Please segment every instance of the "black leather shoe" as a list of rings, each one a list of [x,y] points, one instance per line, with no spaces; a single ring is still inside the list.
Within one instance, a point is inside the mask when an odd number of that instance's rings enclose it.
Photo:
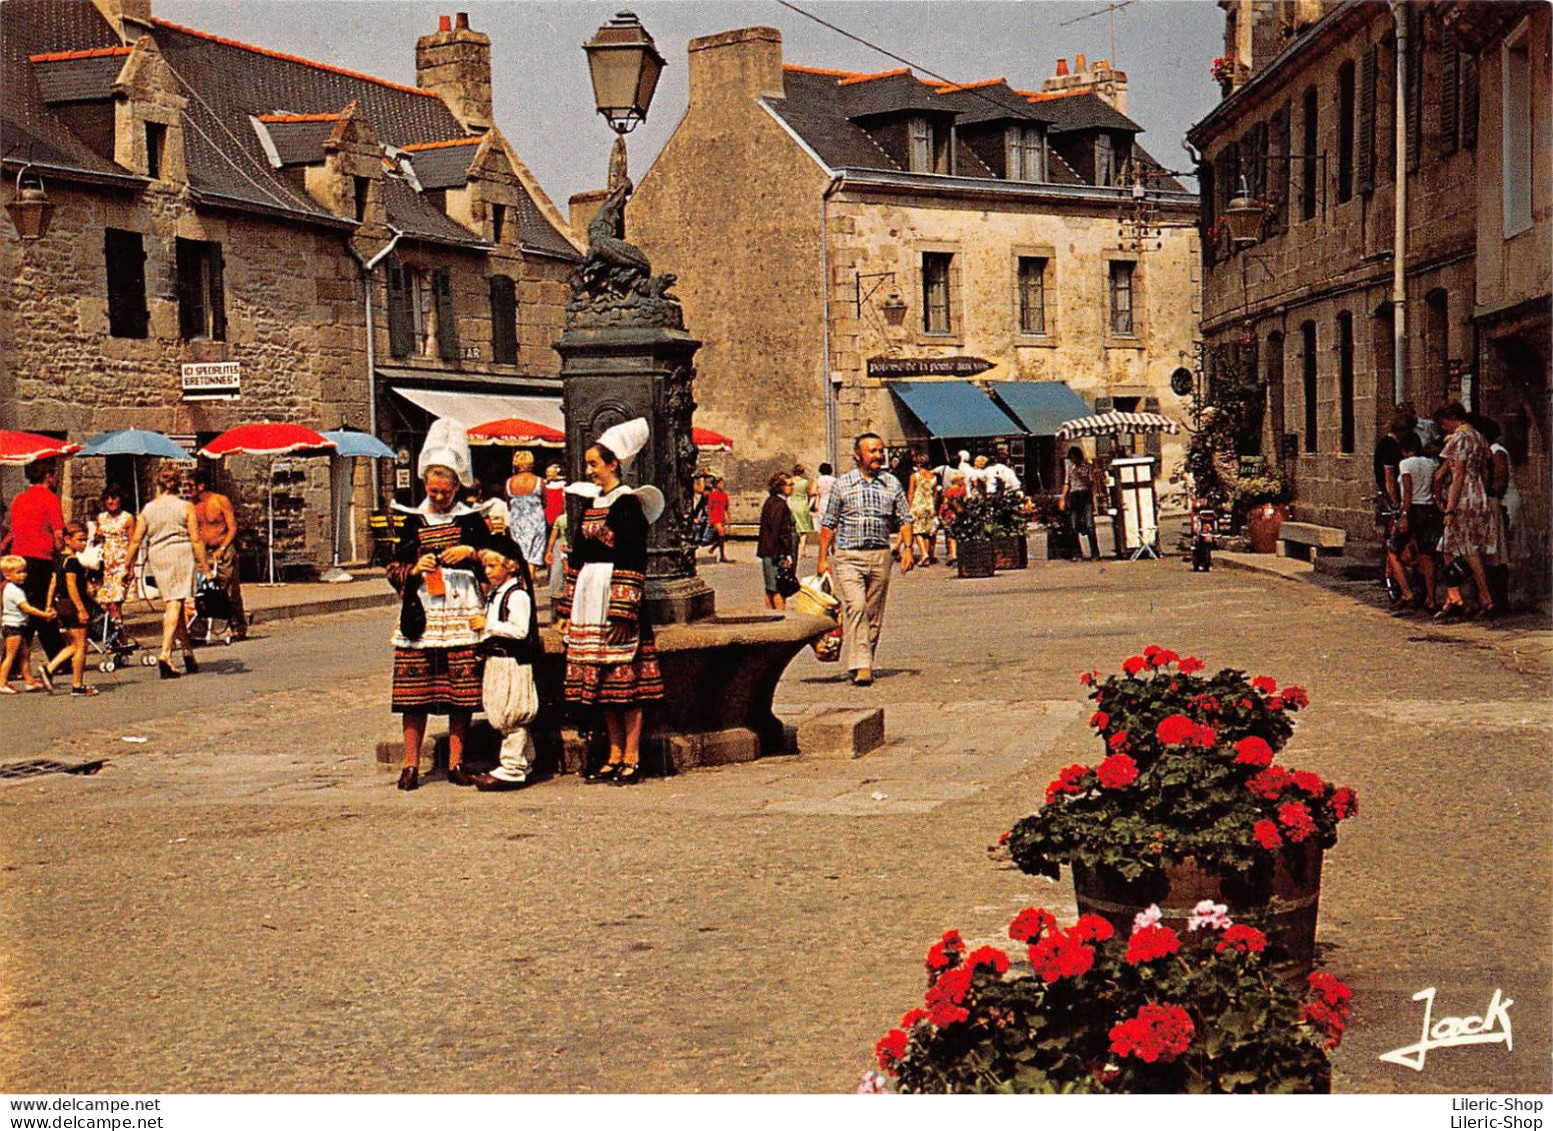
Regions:
[[[197,674],[199,670],[199,665],[193,653],[186,653],[184,656],[184,662],[185,674]]]
[[[583,781],[587,784],[601,784],[613,782],[621,768],[621,764],[608,762],[595,768],[589,773],[584,775]]]
[[[451,784],[458,786],[471,786],[476,784],[476,775],[471,774],[461,766],[450,768],[447,772],[447,781]]]
[[[620,786],[629,786],[638,784],[644,779],[645,775],[638,763],[627,763],[622,765],[617,773],[613,777],[613,784]]]
[[[412,791],[419,788],[419,776],[417,767],[406,766],[402,770],[396,787],[402,791]]]
[[[166,661],[158,659],[157,663],[159,671],[159,675],[161,679],[174,679],[179,678],[181,673],[172,668],[170,664]]]

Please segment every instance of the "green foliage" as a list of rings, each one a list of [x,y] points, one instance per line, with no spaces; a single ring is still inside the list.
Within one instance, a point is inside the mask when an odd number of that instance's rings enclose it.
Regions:
[[[1312,842],[1325,849],[1335,844],[1337,822],[1357,812],[1357,797],[1314,774],[1270,764],[1294,732],[1291,715],[1309,702],[1304,690],[1231,669],[1204,676],[1201,661],[1151,646],[1144,656],[1128,659],[1125,672],[1100,680],[1090,695],[1098,709],[1091,722],[1105,745],[1107,759],[1094,766],[1070,765],[1048,786],[1044,807],[1014,824],[1006,843],[1010,854],[1022,871],[1057,879],[1062,864],[1114,870],[1127,880],[1194,858],[1223,868],[1242,872],[1264,865],[1272,852],[1287,844]]]
[[[1019,535],[1025,532],[1028,520],[1018,496],[1006,490],[993,495],[970,494],[950,528],[952,536],[959,542],[978,542]]]
[[[1227,506],[1234,492],[1236,457],[1258,452],[1265,402],[1265,387],[1250,364],[1235,351],[1220,354],[1216,359],[1210,394],[1203,408],[1202,423],[1188,444],[1185,467],[1193,481],[1196,494],[1217,507]]]

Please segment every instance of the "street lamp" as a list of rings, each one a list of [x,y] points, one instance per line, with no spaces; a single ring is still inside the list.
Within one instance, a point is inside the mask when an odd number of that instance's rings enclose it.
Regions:
[[[636,15],[626,9],[607,21],[583,47],[588,59],[597,110],[618,136],[611,160],[610,189],[626,177],[625,135],[646,119],[665,61]]]
[[[1246,179],[1242,174],[1239,194],[1230,200],[1222,215],[1232,241],[1237,244],[1251,244],[1257,241],[1266,211],[1261,202],[1251,197]]]
[[[872,274],[857,273],[855,279],[855,305],[859,319],[864,304],[870,302],[877,291],[887,283],[894,284],[895,272],[881,272]],[[900,327],[904,322],[908,307],[900,293],[892,285],[879,306],[889,326]],[[864,289],[865,281],[872,285]]]
[[[28,241],[38,240],[46,235],[55,206],[48,198],[40,177],[33,173],[31,183],[25,184],[23,180],[31,166],[26,164],[18,173],[15,192],[11,201],[7,203],[6,209],[21,239]]]

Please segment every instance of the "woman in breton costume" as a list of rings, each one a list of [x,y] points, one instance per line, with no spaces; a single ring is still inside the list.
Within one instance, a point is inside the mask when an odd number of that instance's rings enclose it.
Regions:
[[[415,509],[396,505],[406,516],[395,561],[387,568],[387,579],[403,598],[400,620],[393,637],[392,711],[402,715],[405,750],[398,789],[413,790],[419,787],[419,761],[429,714],[449,716],[449,781],[459,786],[476,784],[461,763],[472,714],[482,703],[482,660],[476,649],[481,637],[470,621],[485,611],[478,552],[492,544],[492,532],[483,513],[459,501],[461,489],[473,483],[468,442],[464,430],[445,418],[433,421],[417,464],[426,496]]]
[[[588,482],[567,489],[590,500],[573,539],[567,562],[565,593],[556,606],[557,627],[566,642],[565,696],[569,702],[601,709],[609,737],[609,760],[588,776],[590,781],[629,785],[641,781],[640,754],[644,705],[664,698],[664,686],[652,632],[642,610],[648,528],[663,511],[663,495],[653,486],[631,489],[622,482],[623,473],[649,438],[647,421],[639,417],[607,429],[584,453]]]

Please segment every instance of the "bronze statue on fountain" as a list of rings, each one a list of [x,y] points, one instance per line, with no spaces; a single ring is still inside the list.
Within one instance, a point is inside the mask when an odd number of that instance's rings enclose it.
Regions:
[[[643,327],[684,330],[683,312],[678,299],[669,292],[677,277],[670,273],[652,275],[650,262],[641,250],[624,239],[624,209],[634,187],[629,178],[622,176],[588,225],[589,247],[587,256],[571,278],[572,295],[566,311],[567,329]]]

